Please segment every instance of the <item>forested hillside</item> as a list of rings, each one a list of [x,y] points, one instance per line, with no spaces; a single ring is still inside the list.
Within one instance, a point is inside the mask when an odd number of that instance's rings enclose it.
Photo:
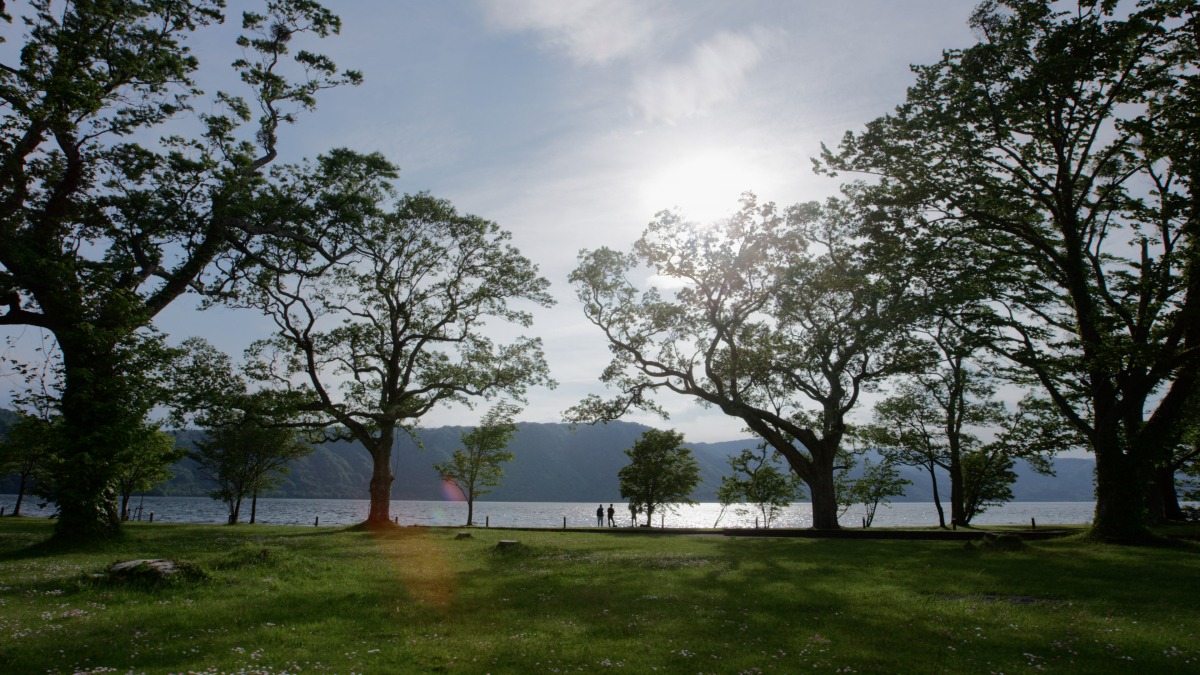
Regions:
[[[484,499],[494,501],[617,501],[619,497],[617,471],[628,462],[624,452],[648,427],[616,421],[607,425],[571,427],[565,424],[522,423],[510,446],[517,458],[506,466],[504,483]],[[368,454],[357,444],[341,442],[318,446],[312,455],[293,463],[290,474],[272,496],[365,499],[371,468]],[[420,430],[421,448],[410,437],[400,439],[395,456],[396,481],[393,492],[395,499],[442,500],[442,488],[432,465],[446,460],[460,445],[458,440],[465,427],[442,427]],[[1019,480],[1014,491],[1018,501],[1091,501],[1093,461],[1086,459],[1058,459],[1056,476],[1040,476],[1018,463]],[[716,501],[715,493],[722,476],[730,472],[726,458],[756,443],[750,440],[689,444],[698,461],[704,481],[693,496],[700,501]],[[205,495],[209,486],[189,459],[173,466],[174,478],[155,493],[177,496]],[[905,467],[901,471],[912,482],[903,501],[927,501],[932,498],[927,475],[922,471]],[[176,435],[181,445],[190,445],[196,438],[196,432],[182,432]],[[0,479],[0,492],[15,492],[15,482]],[[942,476],[938,482],[945,491],[949,482]],[[0,425],[5,421],[4,411],[0,411]]]

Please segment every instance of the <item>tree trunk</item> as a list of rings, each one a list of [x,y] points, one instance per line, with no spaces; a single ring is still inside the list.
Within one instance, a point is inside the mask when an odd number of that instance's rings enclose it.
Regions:
[[[391,522],[390,511],[391,491],[394,478],[391,469],[391,460],[392,440],[389,434],[384,433],[384,438],[376,439],[369,449],[373,462],[373,471],[369,487],[370,506],[366,524],[385,524]]]
[[[229,502],[230,508],[228,525],[233,525],[237,524],[240,518],[240,513],[241,497],[239,496],[234,498]]]
[[[821,470],[819,464],[809,483],[812,500],[813,522],[812,529],[841,529],[838,520],[838,508],[836,490],[833,479],[832,460],[828,470]]]
[[[837,497],[833,474],[837,450],[839,443],[817,438],[811,434],[804,445],[810,453],[807,457],[795,447],[777,435],[771,436],[771,445],[783,455],[791,468],[809,486],[813,516],[813,529],[839,529]],[[752,429],[763,435],[762,429],[750,425]]]
[[[1097,500],[1095,518],[1091,532],[1092,537],[1103,541],[1124,542],[1137,542],[1149,538],[1150,534],[1146,528],[1145,497],[1150,476],[1143,458],[1136,453],[1127,452],[1115,439],[1101,439],[1094,447],[1096,458],[1096,492]]]
[[[804,477],[810,489],[813,515],[813,529],[841,529],[838,520],[838,506],[836,488],[834,481],[834,464],[836,457],[837,443],[814,442],[810,444],[809,452],[812,458],[812,470],[809,476]]]
[[[468,512],[466,526],[473,526],[473,495],[467,494],[467,500]]]
[[[962,470],[961,455],[958,449],[951,449],[948,472],[950,481],[951,522],[952,526],[967,526],[971,519],[966,510],[964,491],[964,478]]]
[[[60,408],[63,418],[64,432],[59,446],[60,456],[52,471],[51,479],[54,500],[59,509],[54,536],[56,540],[73,542],[109,539],[119,536],[120,530],[117,496],[112,486],[115,472],[113,456],[132,441],[134,431],[141,421],[128,407],[128,381],[108,346],[91,344],[90,340],[56,332],[63,358],[64,384]]]
[[[1175,467],[1169,466],[1159,466],[1154,469],[1154,479],[1151,484],[1147,498],[1147,506],[1150,517],[1150,522],[1157,523],[1183,520],[1184,516],[1179,501],[1175,480]]]
[[[21,473],[16,501],[13,511],[11,515],[15,517],[20,515],[21,508],[23,501],[23,497],[25,493],[26,489],[28,473]]]
[[[945,513],[940,498],[936,476],[936,467],[932,464],[927,467],[931,477],[931,483],[932,487],[934,504],[938,515],[939,527],[946,530]]]

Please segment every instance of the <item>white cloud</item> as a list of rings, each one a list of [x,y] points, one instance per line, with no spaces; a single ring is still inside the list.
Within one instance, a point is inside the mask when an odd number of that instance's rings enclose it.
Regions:
[[[651,122],[659,121],[674,123],[684,118],[702,115],[717,105],[734,99],[743,87],[749,74],[780,39],[780,33],[757,27],[749,31],[740,33],[721,32],[694,48],[688,58],[682,62],[663,66],[645,73],[636,79],[631,96],[634,105]]]
[[[630,0],[480,0],[486,17],[494,28],[515,32],[530,31],[540,34],[545,45],[564,52],[574,61],[581,64],[602,64],[629,56],[648,40],[655,31],[657,23],[645,3]]]

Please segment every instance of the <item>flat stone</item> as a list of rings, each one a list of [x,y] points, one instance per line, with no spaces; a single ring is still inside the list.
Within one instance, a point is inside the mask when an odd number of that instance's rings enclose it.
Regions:
[[[117,563],[108,569],[109,574],[115,576],[129,576],[150,573],[161,577],[165,577],[177,574],[182,571],[180,567],[176,561],[165,559],[141,559]]]
[[[511,549],[516,548],[520,546],[519,542],[515,540],[500,540],[497,544],[497,548],[502,550],[507,549]]]

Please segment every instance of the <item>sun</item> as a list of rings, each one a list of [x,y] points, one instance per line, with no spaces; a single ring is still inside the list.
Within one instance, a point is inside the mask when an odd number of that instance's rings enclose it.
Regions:
[[[666,209],[677,209],[690,220],[706,223],[725,217],[739,208],[739,198],[742,193],[759,189],[763,183],[761,170],[734,151],[710,151],[689,156],[667,163],[652,172],[642,184],[642,201],[649,214]]]

